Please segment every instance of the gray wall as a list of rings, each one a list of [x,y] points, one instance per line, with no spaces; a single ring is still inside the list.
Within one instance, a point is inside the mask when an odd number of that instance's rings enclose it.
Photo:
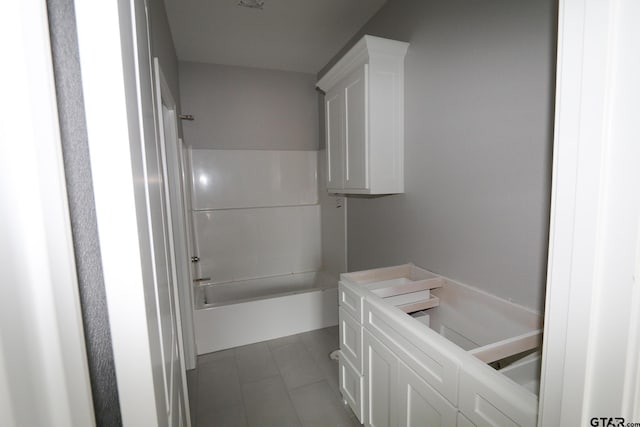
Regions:
[[[341,196],[328,193],[326,186],[326,167],[327,163],[326,158],[327,154],[325,149],[321,149],[318,153],[318,202],[320,206],[322,265],[322,270],[337,274],[347,272],[346,235],[346,205],[345,198]]]
[[[394,0],[387,3],[363,28],[346,47],[351,45],[364,33],[411,42],[406,59],[405,102],[405,194],[375,198],[349,198],[348,221],[348,247],[349,271],[412,261],[428,269],[539,310],[543,305],[548,232],[556,30],[556,5],[554,0],[436,0]]]
[[[181,102],[184,113],[195,115],[195,122],[183,122],[185,143],[197,148],[292,150],[316,150],[318,146],[318,118],[317,95],[315,91],[315,75],[303,73],[197,63],[180,62],[180,80]]]

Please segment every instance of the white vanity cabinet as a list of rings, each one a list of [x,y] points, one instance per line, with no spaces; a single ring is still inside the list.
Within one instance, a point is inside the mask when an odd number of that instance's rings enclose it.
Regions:
[[[329,192],[348,194],[383,194],[402,193],[404,189],[404,57],[408,47],[407,43],[366,35],[335,64],[316,84],[325,94],[325,115],[327,166],[327,186]]]
[[[364,422],[364,379],[363,375],[364,369],[364,363],[362,315],[363,296],[359,293],[357,288],[353,288],[339,284],[339,336],[340,342],[339,379],[340,391],[346,403],[350,406],[360,422]]]
[[[398,359],[394,353],[369,333],[365,332],[364,348],[365,370],[367,374],[364,379],[365,399],[364,403],[365,407],[364,422],[366,426],[377,427],[398,426],[398,396],[396,392],[398,377]]]
[[[538,314],[468,286],[454,282],[410,264],[400,266],[343,274],[339,283],[340,306],[340,387],[343,397],[363,424],[371,427],[414,426],[493,426],[497,427],[535,426],[537,419],[537,395],[540,361],[538,349],[541,342],[541,319]]]
[[[391,350],[367,331],[365,331],[364,345],[365,359],[365,374],[364,379],[366,400],[365,405],[366,411],[365,424],[372,427],[395,426],[420,427],[424,426],[437,427],[450,427],[456,425],[457,409],[433,388],[417,373],[410,368]]]
[[[404,364],[402,361],[399,361],[398,370],[398,388],[397,393],[398,397],[399,417],[399,426],[416,427],[422,426],[445,427],[456,425],[457,409],[433,388],[417,373]]]

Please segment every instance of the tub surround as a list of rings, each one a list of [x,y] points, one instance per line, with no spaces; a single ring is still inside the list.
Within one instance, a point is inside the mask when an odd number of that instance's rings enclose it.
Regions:
[[[317,151],[247,150],[194,149],[192,155],[194,192],[193,197],[193,210],[200,211],[262,207],[268,207],[302,205],[314,205],[318,203]]]
[[[210,352],[313,330],[337,324],[337,274],[321,273],[322,264],[321,206],[318,200],[318,157],[316,151],[238,150],[193,149],[191,153],[193,216],[198,276],[194,317],[198,355]]]
[[[237,150],[192,149],[193,193],[193,216],[195,232],[196,253],[200,259],[198,266],[200,278],[210,278],[212,283],[219,283],[295,273],[318,271],[321,267],[320,207],[318,203],[317,176],[317,151]]]
[[[196,289],[195,317],[198,354],[337,324],[337,274],[346,271],[346,233],[345,200],[327,195],[323,178],[326,167],[318,154],[318,95],[315,89],[315,76],[311,74],[183,62],[180,66],[181,101],[184,111],[195,116],[195,121],[184,123],[185,139],[191,147],[192,187],[191,195],[195,253],[201,259],[196,265],[196,278],[208,280],[196,282],[203,288]],[[307,277],[326,270],[333,273],[332,286],[310,283]]]

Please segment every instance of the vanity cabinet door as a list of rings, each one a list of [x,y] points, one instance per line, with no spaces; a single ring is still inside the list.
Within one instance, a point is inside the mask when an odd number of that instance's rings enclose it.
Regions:
[[[356,285],[340,281],[338,290],[339,292],[339,306],[355,319],[358,324],[362,324],[363,320],[362,313],[363,297],[356,292]]]
[[[327,186],[329,191],[341,192],[344,185],[344,160],[344,141],[345,137],[344,132],[344,120],[345,116],[344,95],[343,87],[338,86],[327,93],[325,97],[326,131],[327,173]]]
[[[365,369],[364,379],[365,385],[365,425],[372,427],[398,427],[397,411],[398,407],[396,390],[398,377],[398,359],[387,347],[366,331],[364,337]]]
[[[356,370],[354,366],[350,363],[348,359],[341,357],[339,360],[339,383],[340,391],[344,400],[351,408],[353,412],[361,423],[363,422],[363,378]]]
[[[339,309],[339,328],[340,348],[342,355],[352,363],[357,370],[358,374],[362,375],[363,370],[362,355],[362,326],[354,319],[341,307]]]
[[[400,361],[398,365],[398,387],[399,425],[403,427],[447,427],[456,425],[457,409],[450,404],[447,400],[430,386],[415,372]]]
[[[495,375],[495,371],[487,365],[479,363],[472,363],[463,369],[460,376],[460,391],[458,407],[465,417],[475,425],[486,427],[537,427],[537,417],[538,401],[537,397],[519,385],[507,378],[499,375]]]

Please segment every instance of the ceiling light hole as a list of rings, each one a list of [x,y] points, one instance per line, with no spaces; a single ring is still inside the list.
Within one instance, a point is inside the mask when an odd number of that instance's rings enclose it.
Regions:
[[[238,3],[239,6],[255,9],[260,9],[262,10],[264,6],[264,0],[240,0]]]

